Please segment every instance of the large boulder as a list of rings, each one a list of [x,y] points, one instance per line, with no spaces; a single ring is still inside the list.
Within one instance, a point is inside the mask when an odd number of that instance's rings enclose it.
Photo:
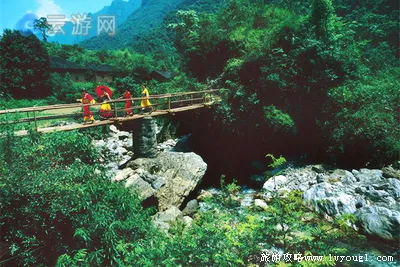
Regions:
[[[375,235],[388,240],[400,240],[400,212],[387,209],[387,208],[376,206],[366,206],[368,207],[363,207],[356,211],[355,214],[358,220],[358,222],[362,227],[366,234]]]
[[[313,186],[303,194],[304,199],[310,203],[317,210],[315,211],[320,211],[330,216],[335,216],[345,214],[351,214],[356,211],[356,207],[357,199],[353,196],[347,194],[340,190],[325,182]]]
[[[127,166],[137,172],[140,170],[141,178],[152,186],[152,188],[156,190],[154,195],[158,201],[158,207],[160,211],[164,211],[170,207],[175,206],[179,207],[192,190],[196,187],[204,175],[208,165],[203,161],[201,157],[194,153],[168,152],[162,152],[155,158],[139,158],[128,163]]]
[[[272,193],[283,189],[290,190],[299,190],[304,192],[303,197],[306,202],[317,211],[328,216],[339,216],[345,214],[354,214],[357,219],[357,224],[362,227],[366,234],[375,235],[385,239],[393,240],[400,239],[399,229],[400,213],[400,181],[394,177],[390,177],[390,174],[394,174],[396,170],[387,171],[364,169],[348,171],[339,169],[332,171],[325,171],[314,166],[308,166],[301,168],[290,168],[285,171],[283,176],[273,177],[264,184],[265,194],[266,198]]]

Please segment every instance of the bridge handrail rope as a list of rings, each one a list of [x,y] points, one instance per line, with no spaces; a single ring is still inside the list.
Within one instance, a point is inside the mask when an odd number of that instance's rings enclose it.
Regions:
[[[147,98],[143,97],[131,98],[132,101],[139,101],[148,99],[153,100],[152,107],[158,109],[159,106],[164,106],[167,108],[162,111],[165,112],[173,112],[173,109],[193,106],[195,104],[200,104],[204,105],[211,104],[211,101],[214,101],[211,96],[216,93],[227,89],[208,89],[208,90],[185,92],[170,93],[168,94],[152,95]],[[65,114],[38,116],[38,112],[62,109],[82,108],[84,106],[99,106],[104,104],[100,102],[95,104],[84,104],[80,103],[64,104],[51,105],[34,107],[0,110],[0,115],[14,114],[19,115],[26,113],[26,117],[19,118],[11,121],[9,120],[3,121],[5,122],[0,121],[0,125],[4,124],[29,123],[34,122],[35,130],[38,131],[38,121],[55,119],[76,117],[82,115],[82,113],[70,112]],[[118,99],[107,101],[107,103],[113,104],[115,118],[111,118],[110,120],[117,118],[119,111],[124,112],[126,108],[117,108],[117,103],[125,102],[128,99]],[[141,109],[141,105],[131,107],[131,110]],[[30,111],[34,116],[29,116]],[[194,96],[199,95],[198,98]],[[166,101],[159,101],[164,100]]]
[[[100,102],[93,104],[83,104],[79,103],[65,104],[49,105],[45,106],[31,107],[12,109],[0,110],[0,114],[10,113],[27,112],[40,111],[44,111],[58,109],[73,108],[85,106],[99,106],[103,104]],[[209,90],[197,91],[166,94],[155,95],[151,95],[148,99],[159,99],[176,97],[196,94],[207,93],[211,93],[220,91],[225,89],[211,89]],[[112,103],[125,102],[127,99],[120,100],[116,99],[116,100],[107,101],[107,103]],[[148,98],[139,97],[137,98],[131,98],[132,101],[140,101]]]

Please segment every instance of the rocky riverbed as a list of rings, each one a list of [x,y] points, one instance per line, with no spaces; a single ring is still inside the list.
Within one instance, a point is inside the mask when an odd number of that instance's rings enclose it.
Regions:
[[[381,170],[373,169],[363,169],[353,170],[333,169],[320,165],[310,165],[299,167],[288,167],[279,175],[273,176],[264,183],[262,188],[242,190],[236,197],[243,207],[250,207],[265,208],[272,197],[284,197],[289,191],[298,190],[303,192],[304,202],[317,212],[322,214],[328,219],[345,214],[353,214],[356,218],[356,228],[368,236],[377,237],[394,242],[400,242],[400,172],[390,167]],[[144,201],[158,207],[158,212],[154,217],[154,224],[158,227],[167,231],[172,223],[178,219],[190,225],[197,210],[205,207],[201,199],[218,194],[218,189],[199,190],[198,186],[208,166],[199,156],[191,152],[186,153],[173,151],[178,140],[169,140],[157,146],[158,155],[153,158],[134,158],[132,138],[131,133],[120,131],[111,125],[110,136],[103,140],[94,141],[95,146],[99,149],[103,163],[108,168],[112,182],[123,183],[125,187],[134,189]],[[201,195],[196,199],[186,199],[195,189]]]

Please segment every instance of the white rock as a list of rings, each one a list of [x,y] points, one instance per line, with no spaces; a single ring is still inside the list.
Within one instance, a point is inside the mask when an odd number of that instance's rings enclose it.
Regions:
[[[115,133],[118,133],[119,131],[116,127],[115,125],[111,125],[110,128],[111,131]]]
[[[191,224],[193,220],[191,217],[187,216],[183,216],[182,219],[183,222],[187,225],[191,225]]]
[[[287,180],[286,176],[280,175],[279,175],[271,178],[267,181],[264,183],[263,188],[264,189],[268,191],[273,191],[284,186],[286,184]]]
[[[111,178],[111,181],[116,181],[116,182],[120,181],[125,180],[130,176],[133,174],[133,170],[130,168],[125,168],[125,169],[118,171],[116,175],[114,176],[116,177]]]
[[[254,206],[259,207],[265,210],[268,206],[266,202],[264,200],[260,199],[255,199],[254,202]]]

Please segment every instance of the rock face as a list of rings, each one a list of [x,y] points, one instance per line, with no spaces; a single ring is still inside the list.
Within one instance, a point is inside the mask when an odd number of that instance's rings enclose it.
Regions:
[[[132,158],[133,154],[132,150],[133,146],[132,134],[128,132],[124,131],[119,131],[113,124],[110,128],[109,136],[102,140],[95,140],[92,142],[98,151],[100,156],[100,160],[108,169],[111,174],[114,174],[120,168],[124,167],[128,161]]]
[[[168,140],[158,145],[156,139],[157,125],[153,119],[144,117],[141,124],[136,125],[133,130],[136,138],[132,138],[132,134],[124,131],[119,131],[114,125],[110,126],[109,136],[101,140],[97,140],[93,141],[93,145],[97,148],[100,156],[100,161],[108,168],[112,182],[121,182],[127,188],[136,192],[143,201],[145,205],[157,205],[159,211],[153,218],[153,223],[159,228],[165,230],[169,229],[170,223],[178,219],[187,225],[189,225],[193,219],[188,216],[194,214],[199,207],[197,200],[188,201],[186,208],[181,212],[179,208],[191,191],[193,191],[204,175],[208,165],[203,161],[201,157],[193,153],[172,152],[178,140]],[[133,148],[133,140],[135,140],[135,148]],[[137,158],[137,155],[147,158]],[[136,159],[131,161],[134,155]]]
[[[156,157],[157,153],[157,126],[155,120],[151,117],[144,117],[133,130],[134,146],[134,151],[136,159],[141,157],[150,158]]]
[[[207,165],[200,157],[194,153],[168,152],[162,152],[155,158],[139,158],[128,163],[127,168],[118,172],[112,181],[123,181],[127,187],[134,186],[142,198],[146,199],[153,196],[158,200],[158,207],[161,212],[173,206],[179,207],[192,190],[195,188],[205,173]]]
[[[304,168],[291,169],[285,170],[285,175],[274,177],[267,181],[263,187],[266,191],[266,197],[271,197],[275,191],[282,191],[299,190],[304,192],[303,196],[305,201],[317,211],[330,216],[339,216],[346,213],[355,215],[357,219],[357,223],[367,234],[376,235],[382,238],[390,240],[400,240],[400,180],[393,178],[385,178],[381,170],[373,170],[365,169],[349,171],[339,169],[332,172],[324,171],[314,166],[308,166]]]

